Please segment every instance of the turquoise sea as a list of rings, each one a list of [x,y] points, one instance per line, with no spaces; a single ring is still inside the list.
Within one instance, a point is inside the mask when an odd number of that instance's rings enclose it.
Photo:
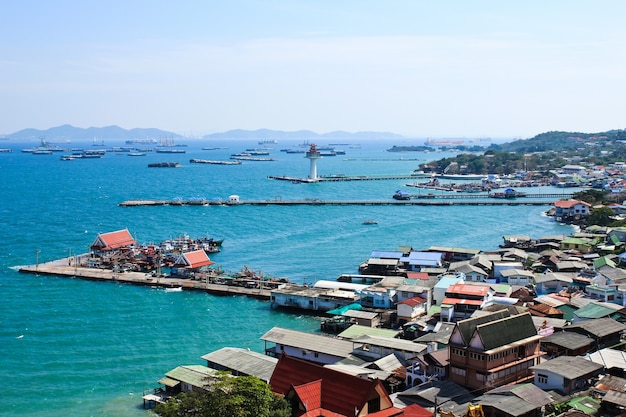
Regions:
[[[299,199],[384,200],[406,184],[407,180],[369,181],[305,184],[268,180],[269,175],[307,177],[310,162],[301,154],[286,154],[278,149],[296,147],[297,143],[279,143],[271,153],[274,162],[246,162],[238,166],[189,164],[189,158],[228,159],[228,155],[259,146],[255,141],[211,142],[191,139],[177,142],[188,145],[184,154],[149,154],[144,157],[130,157],[124,153],[109,152],[101,159],[60,161],[60,154],[34,155],[19,151],[39,144],[0,141],[0,148],[13,148],[13,153],[0,153],[0,380],[0,416],[148,416],[142,407],[142,393],[157,386],[156,381],[177,365],[204,364],[201,355],[225,346],[243,347],[262,352],[265,344],[258,338],[275,325],[308,331],[318,331],[319,318],[272,310],[267,302],[238,297],[218,297],[196,292],[168,293],[155,289],[17,273],[18,266],[53,260],[85,251],[99,233],[128,228],[140,243],[158,242],[186,232],[193,237],[211,236],[225,239],[222,252],[210,257],[225,270],[236,271],[246,265],[263,273],[296,281],[332,280],[342,273],[356,273],[358,265],[374,250],[392,250],[404,244],[419,249],[435,245],[496,249],[506,234],[526,234],[534,237],[571,233],[571,228],[557,224],[542,214],[548,206],[453,206],[449,207],[339,206],[270,206],[118,207],[119,202],[131,199],[157,199],[190,198],[225,199],[234,193],[245,199]],[[359,175],[409,174],[420,163],[451,155],[443,153],[389,153],[384,150],[399,143],[377,143],[343,146],[347,154],[318,160],[318,174]],[[149,162],[180,161],[181,168],[147,168]],[[72,143],[61,146],[94,148],[90,142]],[[123,141],[105,141],[107,147],[125,146]],[[365,220],[376,220],[378,225],[362,225]],[[203,151],[201,147],[228,148]]]

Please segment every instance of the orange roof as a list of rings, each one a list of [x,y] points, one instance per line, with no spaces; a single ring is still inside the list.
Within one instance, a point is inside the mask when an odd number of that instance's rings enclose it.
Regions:
[[[214,264],[209,258],[204,250],[200,249],[195,251],[183,253],[176,261],[176,265],[184,265],[184,267],[193,269]]]
[[[478,305],[478,306],[482,305],[483,301],[484,300],[473,300],[457,298],[447,297],[442,301],[442,304],[455,305],[459,304],[474,305]]]
[[[466,295],[480,296],[484,297],[489,293],[490,287],[486,286],[478,285],[455,284],[450,286],[446,292],[447,293],[463,294]]]
[[[91,245],[91,249],[107,250],[111,250],[135,244],[135,240],[127,229],[117,231],[105,233],[100,233],[96,239]]]
[[[298,386],[294,386],[295,391],[307,410],[317,409],[321,407],[321,390],[322,380],[317,380],[309,383],[303,384]]]
[[[590,207],[591,205],[590,204],[583,201],[573,200],[558,200],[554,202],[555,207],[566,208],[570,208],[575,206],[579,204],[582,204]]]

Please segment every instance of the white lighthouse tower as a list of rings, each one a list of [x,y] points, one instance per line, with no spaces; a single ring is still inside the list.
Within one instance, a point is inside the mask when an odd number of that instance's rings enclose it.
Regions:
[[[310,172],[308,178],[313,181],[317,181],[317,173],[316,160],[321,158],[321,154],[317,149],[315,144],[311,144],[309,149],[304,156],[310,160]]]

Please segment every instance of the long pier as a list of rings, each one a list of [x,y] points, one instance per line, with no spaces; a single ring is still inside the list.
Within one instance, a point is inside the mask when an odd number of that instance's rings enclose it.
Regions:
[[[319,206],[382,206],[386,205],[401,206],[444,206],[459,205],[482,206],[523,205],[552,205],[555,199],[563,199],[570,198],[572,194],[528,194],[524,197],[514,198],[491,198],[486,194],[416,194],[410,196],[410,200],[397,200],[392,198],[385,200],[325,200],[315,199],[285,200],[281,199],[265,200],[216,201],[212,200],[203,201],[193,200],[186,201],[176,200],[129,200],[119,203],[119,206],[126,207],[151,206],[196,206],[200,205],[209,206],[292,206],[300,205]]]
[[[136,272],[115,272],[110,269],[94,268],[70,265],[70,257],[54,261],[21,267],[18,272],[40,275],[46,275],[87,280],[145,286],[164,289],[174,287],[180,287],[184,290],[195,290],[223,296],[241,295],[264,300],[269,300],[271,290],[267,288],[250,288],[221,284],[217,284],[196,280],[174,277],[155,277],[148,273]]]
[[[328,176],[320,176],[315,179],[304,178],[285,176],[268,176],[268,179],[301,183],[329,182],[352,181],[366,181],[389,180],[413,180],[421,178],[413,175],[393,175],[371,176],[357,176],[335,175]]]

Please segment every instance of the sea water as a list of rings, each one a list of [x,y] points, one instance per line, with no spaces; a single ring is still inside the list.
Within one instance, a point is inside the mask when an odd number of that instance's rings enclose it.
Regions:
[[[548,206],[190,206],[120,207],[118,203],[132,199],[202,198],[225,201],[230,195],[239,195],[242,200],[263,199],[388,200],[397,189],[406,189],[411,180],[362,181],[301,184],[267,179],[271,176],[307,177],[310,163],[303,155],[280,152],[279,148],[296,148],[298,143],[278,143],[271,152],[272,162],[245,162],[236,166],[189,164],[190,158],[227,160],[231,154],[260,146],[254,141],[182,141],[184,154],[149,153],[144,157],[130,157],[124,152],[109,152],[101,159],[60,160],[60,154],[35,155],[19,151],[37,143],[0,142],[3,148],[14,148],[14,153],[0,153],[0,374],[4,386],[0,392],[0,416],[145,416],[141,397],[175,366],[205,363],[200,356],[226,346],[265,351],[260,337],[275,325],[310,332],[319,331],[319,317],[270,309],[269,303],[244,297],[220,297],[198,292],[167,293],[159,289],[18,273],[19,267],[87,252],[98,233],[127,228],[140,243],[159,242],[186,232],[192,237],[224,238],[222,252],[210,256],[223,270],[238,271],[244,267],[300,283],[336,279],[341,273],[356,273],[359,264],[374,250],[395,250],[399,245],[420,249],[435,245],[495,250],[507,234],[525,234],[534,237],[569,234],[572,230],[543,215]],[[317,160],[319,175],[406,175],[417,169],[419,164],[455,154],[431,152],[390,153],[385,150],[396,143],[361,143],[359,147],[344,147],[346,154]],[[150,162],[180,162],[180,168],[147,168]],[[95,148],[88,142],[67,144],[72,147]],[[109,141],[106,146],[124,146],[123,141]],[[367,220],[377,221],[377,225],[362,225]],[[206,150],[202,147],[218,147],[223,149]]]

